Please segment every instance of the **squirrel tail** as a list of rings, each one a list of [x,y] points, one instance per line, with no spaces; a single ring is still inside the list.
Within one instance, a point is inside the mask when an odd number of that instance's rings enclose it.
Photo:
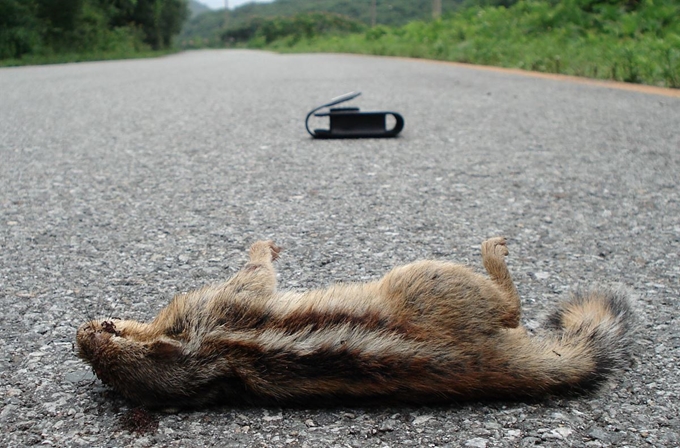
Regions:
[[[549,316],[544,329],[548,331],[546,335],[533,337],[526,335],[520,336],[524,341],[522,348],[511,362],[514,371],[518,372],[515,392],[530,395],[541,395],[546,392],[553,393],[584,393],[597,389],[611,374],[625,366],[630,357],[635,321],[630,301],[623,292],[615,290],[582,290],[573,294],[571,298],[561,303],[558,309]]]
[[[630,351],[632,347],[635,319],[630,301],[626,295],[620,290],[604,289],[606,290],[580,290],[574,293],[571,298],[560,304],[559,308],[548,317],[545,327],[553,332],[553,340],[566,349],[573,347],[589,362],[590,366],[576,381],[563,385],[568,390],[585,392],[596,389],[615,371],[625,366],[630,357]]]

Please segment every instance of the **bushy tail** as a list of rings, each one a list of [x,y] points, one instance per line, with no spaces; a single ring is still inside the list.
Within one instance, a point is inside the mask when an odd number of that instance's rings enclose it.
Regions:
[[[562,384],[556,384],[555,391],[590,391],[595,389],[613,373],[626,365],[630,357],[633,341],[635,321],[631,304],[626,294],[619,290],[604,289],[606,290],[581,290],[574,293],[570,299],[561,303],[558,309],[548,317],[546,328],[553,331],[551,352],[559,354],[561,350],[581,359],[564,359],[565,362],[573,361],[575,365],[588,365],[574,376],[567,376]]]
[[[515,390],[521,394],[540,395],[547,393],[568,393],[592,391],[602,384],[612,373],[626,365],[629,359],[633,340],[634,318],[631,304],[623,292],[615,290],[578,291],[569,299],[561,303],[557,311],[550,315],[545,327],[548,333],[542,337],[539,335],[532,337],[525,334],[519,335],[523,342],[515,345],[522,347],[510,362],[515,375]]]

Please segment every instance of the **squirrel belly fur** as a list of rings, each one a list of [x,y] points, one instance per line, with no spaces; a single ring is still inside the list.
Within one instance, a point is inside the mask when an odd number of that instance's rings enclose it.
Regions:
[[[441,261],[421,261],[394,268],[381,279],[366,283],[346,283],[304,292],[278,291],[274,266],[281,249],[270,241],[259,241],[250,246],[250,261],[228,281],[177,295],[150,323],[116,319],[98,319],[83,324],[77,331],[78,356],[91,365],[98,378],[128,399],[148,407],[196,407],[214,404],[265,403],[327,403],[368,400],[426,403],[482,398],[511,399],[595,390],[609,375],[626,364],[634,319],[629,301],[622,292],[610,290],[577,291],[550,315],[540,336],[530,334],[520,323],[520,299],[504,260],[508,253],[505,239],[497,236],[482,243],[482,259],[488,278],[460,265]]]

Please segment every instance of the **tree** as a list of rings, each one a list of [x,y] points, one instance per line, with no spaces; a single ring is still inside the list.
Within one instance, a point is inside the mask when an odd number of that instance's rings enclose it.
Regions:
[[[133,21],[141,27],[144,33],[146,42],[156,49],[168,48],[171,44],[173,36],[179,33],[182,25],[189,13],[187,0],[138,0],[132,16]]]
[[[0,59],[11,58],[19,58],[23,55],[31,52],[40,43],[39,25],[35,15],[35,5],[32,1],[12,0],[0,0]]]
[[[156,50],[171,47],[173,36],[178,34],[184,21],[188,16],[188,0],[0,0],[0,59],[17,58],[30,54],[108,52],[122,49],[133,51],[148,44]]]

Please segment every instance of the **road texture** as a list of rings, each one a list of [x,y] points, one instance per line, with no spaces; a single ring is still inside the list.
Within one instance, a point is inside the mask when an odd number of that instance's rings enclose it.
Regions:
[[[427,446],[506,447],[515,446],[678,446],[680,442],[680,336],[678,329],[680,254],[680,99],[421,61],[341,55],[282,55],[245,51],[198,51],[156,59],[0,69],[0,427],[0,446],[303,446]],[[75,329],[90,316],[109,315],[146,320],[152,318],[173,294],[229,277],[245,262],[247,246],[256,239],[272,238],[286,249],[278,264],[281,288],[309,288],[337,281],[377,278],[393,266],[423,258],[458,260],[481,270],[479,242],[495,234],[509,237],[509,263],[523,300],[525,323],[533,329],[558,300],[580,285],[619,285],[635,296],[640,328],[633,364],[594,396],[533,402],[472,402],[447,406],[308,409],[225,407],[195,412],[151,413],[131,406],[101,384],[73,352]],[[353,90],[365,92],[354,103],[367,110],[390,109],[403,113],[407,123],[401,138],[391,140],[313,141],[303,130],[305,112],[335,96]]]

